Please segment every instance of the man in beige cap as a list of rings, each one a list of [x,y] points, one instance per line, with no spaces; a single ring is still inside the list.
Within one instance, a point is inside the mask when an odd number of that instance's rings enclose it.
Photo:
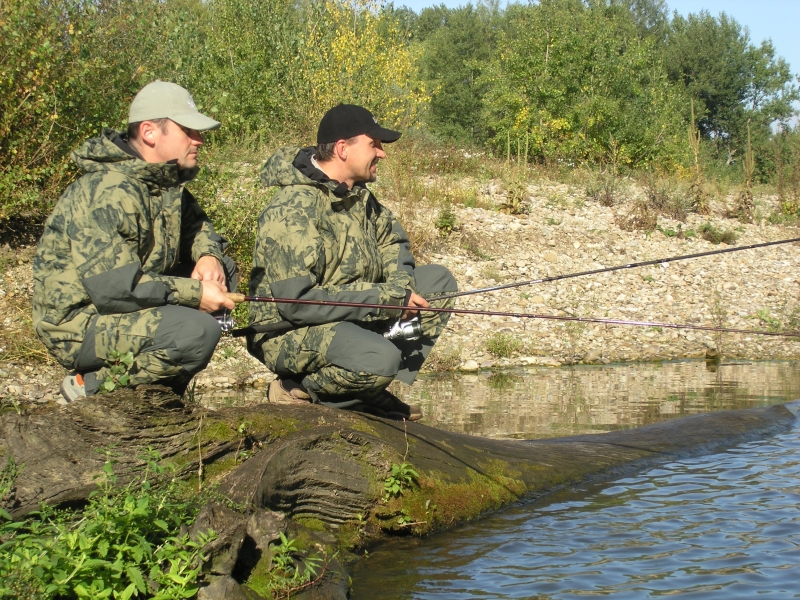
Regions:
[[[153,81],[139,92],[131,104],[126,134],[105,128],[100,137],[88,140],[71,156],[85,174],[65,191],[45,225],[34,260],[33,316],[36,333],[51,353],[69,372],[60,386],[65,403],[122,385],[163,383],[182,393],[193,375],[206,367],[220,337],[220,324],[211,314],[234,308],[224,292],[234,288],[237,276],[234,262],[223,254],[227,243],[218,233],[185,185],[196,176],[198,148],[204,143],[201,132],[218,128],[220,123],[200,113],[188,91],[172,82]],[[125,375],[110,367],[120,364],[128,369]]]

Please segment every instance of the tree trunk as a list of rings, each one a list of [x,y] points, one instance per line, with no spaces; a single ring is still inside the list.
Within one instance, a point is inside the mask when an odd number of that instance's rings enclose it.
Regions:
[[[100,472],[106,458],[99,450],[117,452],[115,470],[120,483],[131,479],[145,464],[140,457],[147,448],[156,449],[193,491],[217,483],[215,493],[227,496],[238,506],[279,511],[298,522],[334,533],[333,544],[344,550],[361,547],[393,534],[422,534],[462,522],[523,498],[531,498],[584,481],[615,477],[653,463],[711,451],[791,428],[799,403],[758,409],[704,414],[611,433],[532,441],[492,440],[438,430],[416,423],[389,421],[367,415],[312,405],[261,405],[213,410],[182,402],[163,387],[142,387],[79,401],[68,406],[22,414],[7,412],[0,417],[0,456],[12,458],[20,468],[13,490],[3,507],[18,518],[46,503],[57,505],[81,504],[95,487],[92,477]],[[386,494],[386,484],[404,479],[401,494]]]

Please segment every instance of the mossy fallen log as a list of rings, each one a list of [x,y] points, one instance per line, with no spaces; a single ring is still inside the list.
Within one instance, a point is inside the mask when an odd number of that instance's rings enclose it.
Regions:
[[[236,508],[241,522],[229,515],[216,525],[227,532],[217,545],[230,555],[209,564],[227,564],[226,569],[208,567],[209,572],[226,579],[215,586],[225,590],[254,573],[268,541],[256,543],[247,519],[273,510],[284,514],[328,555],[366,546],[395,535],[421,535],[463,522],[511,503],[589,480],[614,477],[656,462],[707,452],[791,428],[798,404],[699,415],[611,433],[532,441],[493,440],[437,430],[418,423],[397,422],[321,406],[268,404],[212,410],[183,402],[162,387],[124,390],[57,408],[22,414],[7,412],[0,417],[0,461],[11,457],[21,468],[3,508],[18,518],[38,508],[41,501],[56,505],[79,505],[95,487],[94,480],[107,458],[100,450],[117,452],[115,470],[120,483],[131,479],[144,467],[143,452],[149,447],[159,452],[164,463],[173,465],[188,495],[213,488],[213,496]],[[338,558],[331,566],[328,586],[305,592],[318,597],[343,597],[344,568]],[[206,516],[204,522],[214,525],[216,519]]]

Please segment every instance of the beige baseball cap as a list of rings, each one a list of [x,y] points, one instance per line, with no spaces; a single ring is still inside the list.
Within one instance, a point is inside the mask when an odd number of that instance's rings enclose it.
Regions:
[[[149,120],[167,118],[184,127],[198,131],[214,130],[220,127],[221,123],[202,114],[198,110],[189,92],[182,87],[174,83],[156,80],[143,87],[135,97],[130,106],[128,124]]]

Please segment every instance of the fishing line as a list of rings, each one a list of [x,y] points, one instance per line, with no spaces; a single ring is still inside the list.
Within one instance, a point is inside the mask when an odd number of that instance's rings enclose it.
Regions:
[[[800,332],[787,333],[770,331],[727,328],[697,325],[601,318],[594,318],[484,310],[471,309],[431,307],[425,308],[413,307],[413,311],[485,316],[496,316],[532,319],[590,323],[613,325],[658,327],[662,328],[727,333],[731,333],[777,337],[793,337],[800,338]],[[237,293],[228,293],[227,296],[236,303],[249,302],[258,302],[282,304],[296,304],[401,310],[411,308],[402,306],[348,302],[247,296]],[[286,321],[257,325],[231,331],[232,336],[237,337],[259,333],[273,333],[277,335],[293,330],[295,326]]]
[[[572,278],[616,271],[671,262],[740,251],[796,242],[800,242],[800,237],[782,240],[722,249],[698,253],[652,260],[630,263],[622,265],[574,273],[551,276],[527,281],[505,284],[473,290],[469,290],[439,295],[431,295],[430,300],[440,300],[495,291],[562,280]]]

